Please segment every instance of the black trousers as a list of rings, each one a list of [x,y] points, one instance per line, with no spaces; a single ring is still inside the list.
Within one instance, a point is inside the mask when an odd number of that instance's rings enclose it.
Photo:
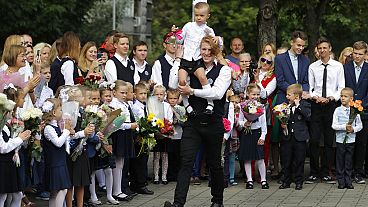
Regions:
[[[230,142],[231,138],[229,138],[229,139],[225,141],[224,151],[223,155],[224,161],[224,181],[229,182],[230,182],[230,178],[229,163],[230,146]]]
[[[357,133],[356,134],[355,144],[354,153],[353,163],[354,167],[354,174],[363,176],[365,172],[364,173],[363,167],[366,155],[366,151],[368,135],[368,120],[364,119],[365,120],[362,120],[363,125],[363,129]]]
[[[129,172],[130,176],[129,178],[130,184],[130,188],[133,190],[145,187],[146,179],[147,175],[146,174],[147,168],[148,154],[143,153],[139,155],[139,156],[130,159],[130,168]],[[138,153],[140,149],[140,145],[137,143],[135,143],[135,149],[138,155]]]
[[[294,180],[296,184],[300,184],[302,185],[304,181],[304,165],[306,153],[306,141],[297,141],[293,133],[289,136],[291,136],[289,140],[282,139],[281,142],[282,164],[283,162],[282,169],[283,174],[284,172],[283,180],[282,180],[284,183],[289,185],[292,181],[292,176],[294,173]]]
[[[175,191],[174,202],[182,206],[185,204],[187,195],[189,189],[190,179],[195,158],[201,144],[202,142],[205,147],[207,155],[207,163],[210,169],[211,183],[211,193],[212,197],[211,201],[216,203],[223,204],[223,193],[224,187],[223,170],[221,164],[221,151],[224,129],[221,117],[211,118],[207,119],[207,118],[202,119],[198,116],[188,120],[187,125],[183,127],[183,134],[181,144],[181,167],[178,175],[178,179]]]
[[[340,143],[336,143],[336,173],[338,184],[344,186],[353,184],[352,183],[352,179],[351,179],[353,167],[353,165],[354,143],[350,143],[344,144]]]
[[[171,145],[172,149],[172,152],[169,152],[168,155],[168,172],[167,177],[168,181],[177,181],[178,171],[179,173],[180,167],[180,151],[181,139],[172,139]]]
[[[329,169],[331,169],[333,165],[335,156],[334,153],[333,145],[335,138],[335,133],[331,126],[332,124],[333,114],[335,109],[339,104],[336,102],[330,102],[327,104],[323,105],[312,102],[311,107],[311,114],[310,131],[311,135],[309,145],[310,149],[310,175],[318,177],[320,176],[323,177],[329,175]],[[321,168],[319,167],[320,151],[320,142],[322,134],[324,139],[324,153],[321,159]]]

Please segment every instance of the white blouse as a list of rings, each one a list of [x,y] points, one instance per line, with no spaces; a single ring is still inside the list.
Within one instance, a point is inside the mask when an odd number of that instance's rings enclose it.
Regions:
[[[22,144],[23,142],[23,140],[19,137],[13,138],[9,138],[8,142],[6,142],[4,141],[2,133],[0,133],[0,154],[4,154],[8,153],[12,151]],[[9,128],[5,125],[3,129],[4,132],[10,137],[11,134]]]
[[[68,129],[64,129],[62,132],[61,136],[59,137],[56,131],[52,126],[58,127],[57,122],[56,120],[53,120],[49,123],[53,126],[47,125],[45,126],[44,131],[45,138],[49,141],[51,141],[55,146],[60,148],[66,141],[69,138],[70,132]]]

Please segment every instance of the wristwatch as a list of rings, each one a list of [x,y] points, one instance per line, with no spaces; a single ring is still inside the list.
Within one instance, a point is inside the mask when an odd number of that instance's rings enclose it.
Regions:
[[[194,95],[194,90],[195,89],[191,88],[190,93],[190,95]]]

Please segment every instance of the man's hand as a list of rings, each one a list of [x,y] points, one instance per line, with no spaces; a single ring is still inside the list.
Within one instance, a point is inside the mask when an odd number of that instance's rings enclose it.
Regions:
[[[175,59],[178,58],[182,58],[184,53],[184,49],[183,45],[177,45],[177,48],[175,52]]]
[[[181,94],[186,95],[190,95],[192,88],[187,84],[184,86],[178,85],[178,89]]]
[[[311,99],[312,98],[310,94],[308,93],[310,92],[303,91],[302,95],[302,99]]]

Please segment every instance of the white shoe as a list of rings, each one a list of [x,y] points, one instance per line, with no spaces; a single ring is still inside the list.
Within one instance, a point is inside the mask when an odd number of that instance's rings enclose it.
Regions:
[[[119,201],[118,201],[114,199],[113,200],[109,200],[108,199],[107,204],[114,205],[119,205]]]
[[[102,205],[102,202],[99,200],[91,200],[90,198],[89,203],[96,205]]]

